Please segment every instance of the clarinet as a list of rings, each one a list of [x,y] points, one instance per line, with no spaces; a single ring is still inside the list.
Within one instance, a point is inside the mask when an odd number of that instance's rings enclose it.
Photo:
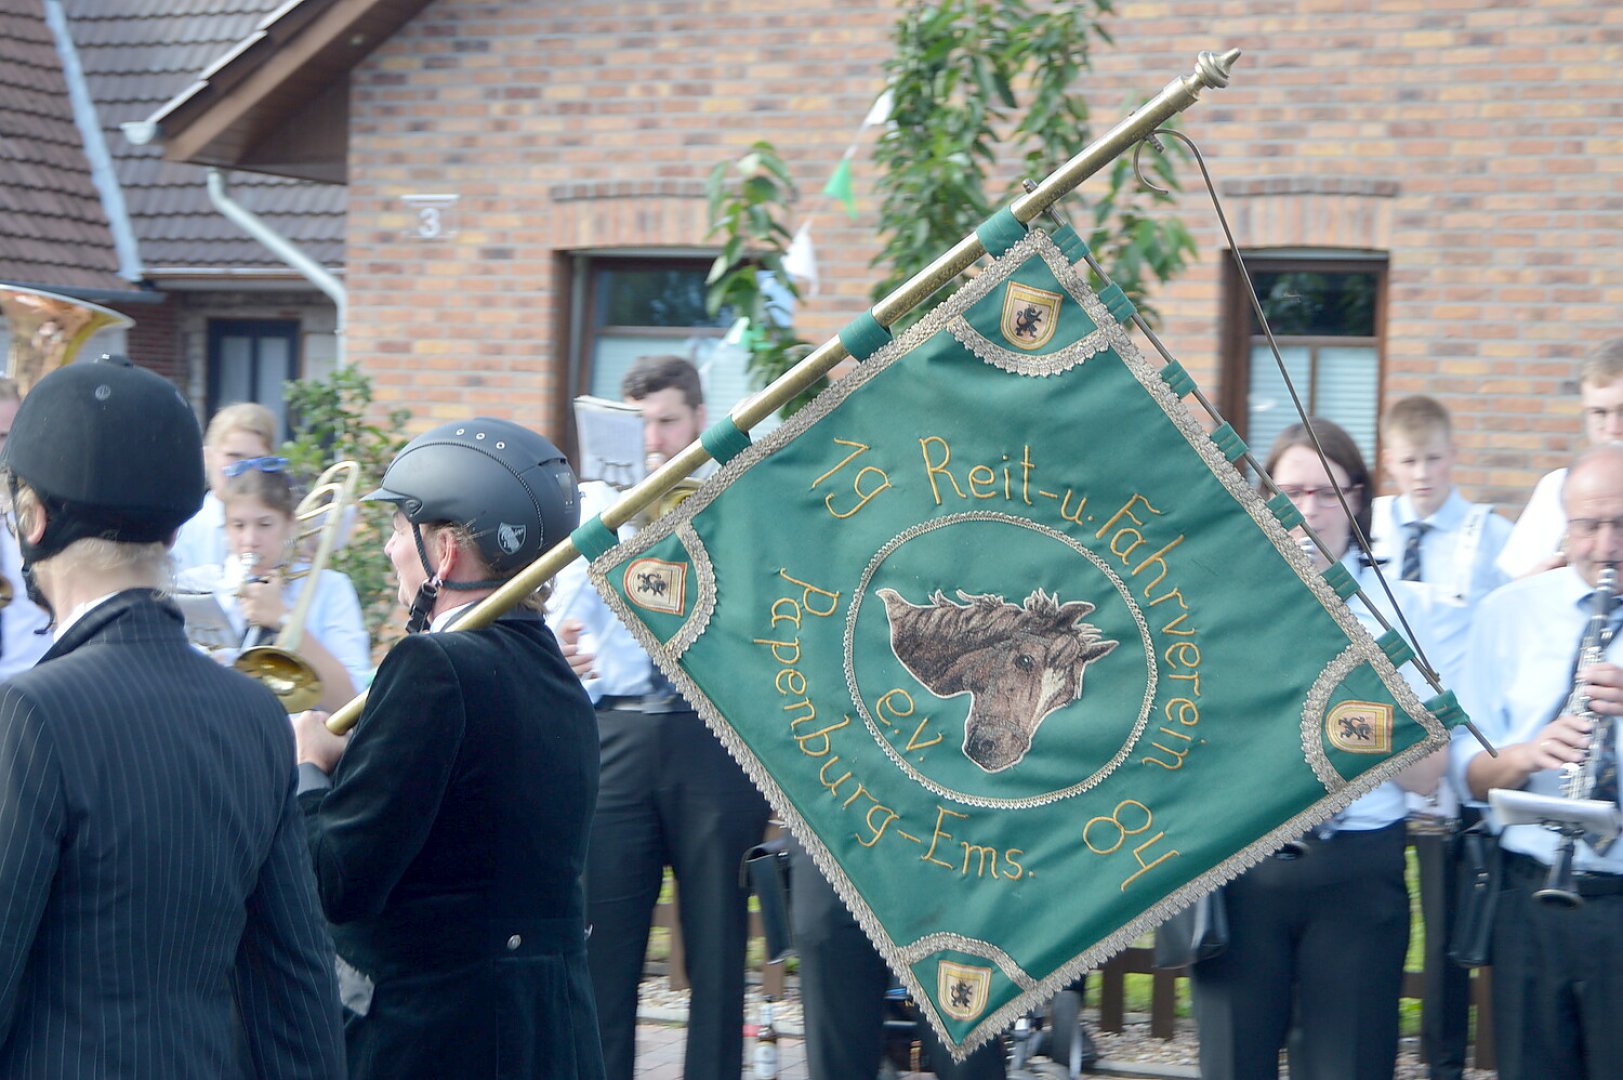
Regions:
[[[1613,716],[1596,713],[1590,706],[1586,677],[1587,670],[1602,661],[1612,637],[1611,614],[1617,583],[1617,569],[1613,563],[1602,566],[1593,597],[1593,607],[1579,651],[1571,691],[1561,711],[1589,721],[1592,736],[1581,760],[1562,767],[1564,799],[1590,801],[1603,778],[1615,775],[1617,767]],[[1562,837],[1546,886],[1533,895],[1543,901],[1571,907],[1582,903],[1575,886],[1573,864],[1578,839],[1582,839],[1599,854],[1605,855],[1616,837],[1602,837],[1571,823],[1552,826]]]

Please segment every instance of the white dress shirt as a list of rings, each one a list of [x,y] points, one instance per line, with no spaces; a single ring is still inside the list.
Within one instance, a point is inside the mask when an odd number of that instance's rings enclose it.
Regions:
[[[1456,691],[1462,705],[1485,737],[1497,747],[1530,741],[1545,724],[1558,715],[1570,693],[1576,649],[1590,619],[1590,586],[1569,566],[1512,582],[1492,594],[1480,604],[1467,658],[1466,676]],[[1550,863],[1559,838],[1554,832],[1537,825],[1517,825],[1502,831],[1502,846]],[[1450,778],[1463,800],[1484,805],[1471,797],[1465,778],[1469,762],[1484,750],[1469,733],[1460,728],[1451,745]],[[1577,846],[1576,868],[1623,874],[1623,845],[1615,846],[1607,858],[1599,858],[1586,844]],[[1562,777],[1557,769],[1533,773],[1524,789],[1542,795],[1562,795]],[[1623,654],[1622,634],[1607,648],[1607,659],[1615,664]]]
[[[1539,481],[1513,529],[1499,556],[1498,565],[1508,578],[1525,576],[1538,564],[1559,551],[1566,528],[1566,517],[1560,495],[1568,469],[1562,468],[1550,472]]]
[[[170,554],[177,574],[199,567],[217,567],[227,560],[229,553],[226,537],[223,502],[211,492],[206,493],[199,512],[182,525]]]
[[[588,563],[583,557],[568,566],[553,578],[553,592],[546,605],[546,622],[556,635],[568,619],[578,620],[584,628],[579,644],[581,651],[593,654],[593,675],[581,681],[595,704],[606,696],[640,696],[653,691],[652,661],[628,629],[618,619],[593,588],[588,575]],[[580,486],[581,521],[586,522],[614,503],[619,493],[603,482],[590,481]],[[629,528],[621,529],[622,538],[630,534]]]
[[[21,557],[17,539],[8,528],[0,527],[0,572],[12,588],[12,601],[0,613],[0,674],[2,680],[33,666],[49,648],[53,641],[52,635],[47,632],[50,622],[49,614],[28,599],[21,571]]]
[[[1485,507],[1479,509],[1454,489],[1436,511],[1424,519],[1417,518],[1407,495],[1374,500],[1371,545],[1388,578],[1397,578],[1412,522],[1422,521],[1427,526],[1420,543],[1421,573],[1420,585],[1428,593],[1436,653],[1428,649],[1427,657],[1437,668],[1447,686],[1461,678],[1475,606],[1491,591],[1510,580],[1496,562],[1512,531],[1512,523]]]

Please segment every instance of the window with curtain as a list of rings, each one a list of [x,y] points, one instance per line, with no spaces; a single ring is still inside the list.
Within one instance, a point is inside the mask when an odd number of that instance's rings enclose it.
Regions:
[[[1247,261],[1255,288],[1283,361],[1283,374],[1236,272],[1231,267],[1226,289],[1226,338],[1222,408],[1260,460],[1278,433],[1299,419],[1287,387],[1286,375],[1308,414],[1333,420],[1347,430],[1374,467],[1382,376],[1386,262],[1376,258],[1311,258],[1277,259],[1252,256]]]
[[[600,257],[589,260],[586,276],[586,308],[581,347],[582,376],[577,383],[583,393],[618,400],[621,379],[638,357],[670,353],[687,358],[700,370],[712,417],[749,392],[743,351],[723,344],[732,316],[726,311],[712,317],[705,312],[705,279],[711,264],[703,260]]]

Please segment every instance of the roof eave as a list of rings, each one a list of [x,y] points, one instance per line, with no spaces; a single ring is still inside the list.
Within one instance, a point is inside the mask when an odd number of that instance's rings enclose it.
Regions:
[[[346,180],[347,139],[317,128],[314,141],[307,137],[311,105],[341,93],[350,71],[426,6],[429,0],[290,0],[200,75],[198,80],[148,118],[149,134],[163,141],[165,159],[335,183]],[[279,152],[265,153],[266,143],[279,143]]]

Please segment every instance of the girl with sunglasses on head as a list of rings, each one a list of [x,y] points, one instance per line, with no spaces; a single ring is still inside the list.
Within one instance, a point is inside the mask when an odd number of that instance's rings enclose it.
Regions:
[[[296,550],[298,523],[294,516],[296,501],[284,458],[266,457],[229,464],[220,500],[229,555],[220,566],[195,568],[181,574],[181,586],[212,590],[241,638],[241,649],[274,644],[304,589],[312,586],[305,553]],[[324,568],[313,584],[316,591],[297,651],[319,674],[323,686],[318,707],[331,711],[349,700],[369,680],[370,642],[354,588],[345,574]],[[239,650],[219,658],[233,661]]]
[[[1391,1080],[1396,1064],[1400,997],[1410,926],[1410,902],[1405,878],[1406,790],[1428,795],[1439,784],[1447,753],[1440,750],[1354,802],[1331,819],[1223,887],[1230,939],[1223,953],[1192,965],[1193,1006],[1199,1030],[1201,1075],[1209,1080],[1264,1080],[1278,1076],[1280,1051],[1288,1046],[1290,1076],[1297,1080]],[[1392,625],[1401,628],[1371,567],[1355,543],[1353,522],[1368,536],[1372,480],[1360,450],[1346,431],[1328,420],[1310,421],[1329,462],[1321,461],[1307,429],[1298,423],[1279,434],[1263,467],[1328,550],[1329,559],[1297,529],[1316,572],[1341,560]],[[1389,569],[1385,574],[1423,651],[1434,654],[1427,594]],[[1373,635],[1384,631],[1356,597],[1348,606]],[[1433,694],[1408,664],[1401,669],[1423,701]]]

